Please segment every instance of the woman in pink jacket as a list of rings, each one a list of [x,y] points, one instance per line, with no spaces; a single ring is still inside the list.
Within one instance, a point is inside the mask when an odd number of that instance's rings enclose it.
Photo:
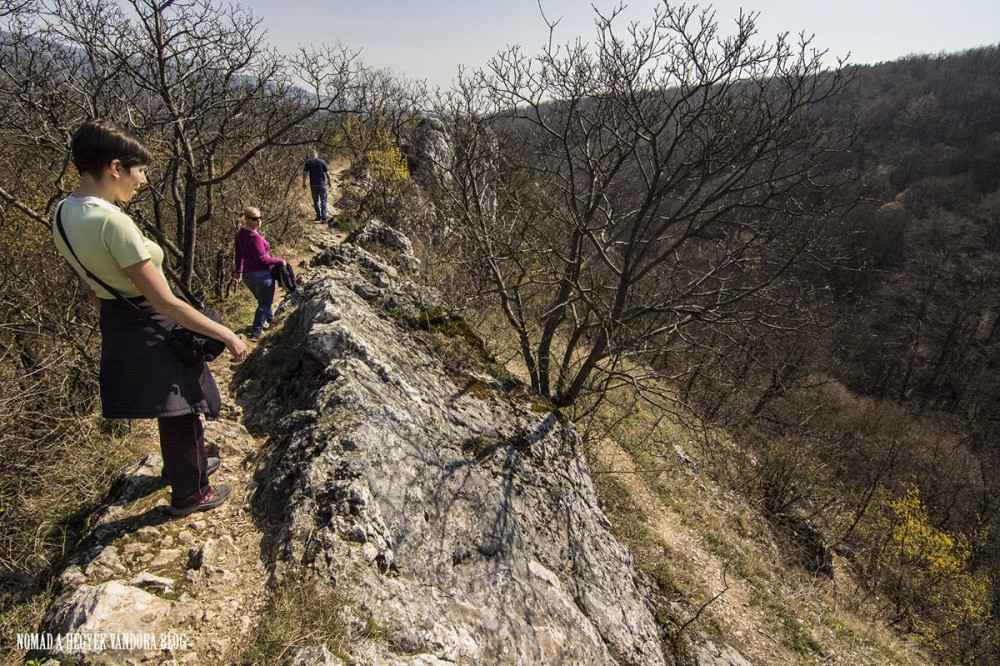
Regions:
[[[275,283],[271,273],[271,267],[286,264],[283,259],[269,256],[270,245],[258,231],[261,225],[261,214],[258,208],[248,207],[243,211],[244,222],[235,239],[235,280],[242,279],[255,297],[258,303],[253,322],[250,336],[250,340],[258,340],[261,336],[264,328],[269,325],[273,317],[272,309],[275,291]]]

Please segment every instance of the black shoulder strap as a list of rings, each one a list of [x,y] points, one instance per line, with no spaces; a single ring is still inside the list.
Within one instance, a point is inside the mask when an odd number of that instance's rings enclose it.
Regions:
[[[63,241],[78,264],[84,271],[89,278],[93,280],[120,301],[127,304],[137,315],[167,339],[173,337],[171,332],[134,303],[95,275],[83,265],[69,241],[61,219],[61,210],[63,202],[56,209],[56,225]]]

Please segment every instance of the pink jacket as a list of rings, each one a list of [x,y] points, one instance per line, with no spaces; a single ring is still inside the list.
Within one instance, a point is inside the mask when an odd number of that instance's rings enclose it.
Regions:
[[[266,270],[270,270],[272,266],[281,265],[282,259],[271,257],[269,253],[270,245],[258,232],[243,227],[238,231],[235,241],[235,275],[240,276],[245,272],[252,272]]]

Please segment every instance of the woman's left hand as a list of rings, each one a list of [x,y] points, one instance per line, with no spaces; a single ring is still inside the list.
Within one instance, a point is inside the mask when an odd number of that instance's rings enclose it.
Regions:
[[[247,358],[248,352],[248,348],[243,339],[233,333],[231,339],[224,341],[233,358],[233,362],[237,364],[242,363]]]

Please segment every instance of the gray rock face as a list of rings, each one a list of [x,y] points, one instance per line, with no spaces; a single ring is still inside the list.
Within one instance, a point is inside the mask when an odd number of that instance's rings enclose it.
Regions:
[[[393,264],[405,273],[415,274],[419,272],[420,263],[413,253],[413,249],[409,240],[405,235],[376,219],[371,219],[362,226],[354,236],[354,243],[361,245],[372,243],[377,243],[398,254],[393,258]]]
[[[169,592],[173,590],[174,581],[168,578],[154,575],[147,572],[143,572],[133,577],[128,583],[130,586],[142,589],[162,590],[164,592]]]
[[[428,117],[421,120],[413,132],[410,139],[413,155],[416,163],[412,173],[413,178],[423,186],[445,182],[450,182],[450,176],[447,171],[451,166],[454,159],[453,150],[444,123],[438,118]]]
[[[695,646],[694,651],[698,666],[752,666],[736,649],[729,645],[724,643],[716,643],[709,641],[704,644]]]
[[[188,564],[188,569],[196,570],[204,568],[211,570],[221,570],[232,567],[239,563],[240,556],[239,551],[229,534],[217,539],[209,539],[191,557]]]
[[[89,637],[88,640],[110,640],[114,637],[132,637],[137,647],[131,650],[109,644],[89,643],[79,640],[61,649],[57,646],[49,654],[55,658],[90,657],[104,664],[124,663],[138,657],[155,655],[159,652],[156,642],[146,643],[134,637],[147,638],[169,630],[172,603],[131,586],[124,585],[117,581],[111,581],[97,586],[82,585],[71,593],[56,606],[57,611],[42,628],[42,632],[54,635]]]
[[[256,475],[258,486],[253,502],[272,541],[264,544],[275,580],[304,568],[342,591],[382,626],[390,627],[383,655],[370,663],[665,664],[658,630],[629,553],[609,534],[575,430],[549,413],[537,413],[513,403],[491,378],[450,378],[427,346],[411,334],[404,319],[377,308],[390,302],[402,309],[433,298],[419,295],[391,269],[359,270],[357,260],[370,261],[360,249],[344,246],[330,250],[316,264],[322,266],[299,292],[297,307],[283,328],[241,368],[242,402],[250,429],[269,432],[277,445]]]
[[[398,270],[367,250],[352,244],[344,244],[328,248],[312,260],[313,267],[334,267],[341,276],[340,283],[362,299],[375,307],[376,311],[395,313],[402,319],[415,325],[419,320],[421,313],[439,308],[441,300],[435,291],[419,287],[411,281],[402,279]],[[302,303],[306,297],[297,293],[284,302],[294,306]],[[400,234],[406,241],[408,247],[410,241]]]
[[[281,666],[342,666],[343,662],[329,651],[324,645],[319,647],[301,648],[295,651]]]
[[[453,119],[446,122],[438,118],[430,117],[422,120],[412,132],[410,152],[415,164],[412,174],[414,181],[436,201],[443,202],[452,198],[446,192],[455,187],[455,173],[465,172],[464,178],[474,173],[480,214],[492,217],[496,215],[497,205],[496,174],[500,145],[497,134],[484,124],[470,123],[465,120]],[[453,138],[457,135],[463,135],[463,151],[456,151]]]

